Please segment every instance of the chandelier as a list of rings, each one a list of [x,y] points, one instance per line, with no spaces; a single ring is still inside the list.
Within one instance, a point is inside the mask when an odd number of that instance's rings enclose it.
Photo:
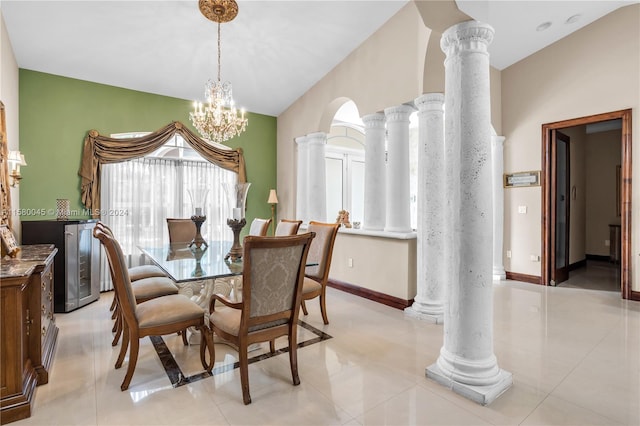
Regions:
[[[203,138],[218,143],[224,142],[245,131],[248,120],[245,116],[244,109],[238,111],[233,100],[231,82],[221,82],[221,55],[220,24],[234,19],[238,12],[238,6],[235,0],[199,0],[199,9],[206,18],[218,23],[217,36],[218,57],[217,80],[209,79],[205,86],[205,97],[208,101],[204,104],[196,101],[194,105],[194,111],[190,113],[190,120]]]

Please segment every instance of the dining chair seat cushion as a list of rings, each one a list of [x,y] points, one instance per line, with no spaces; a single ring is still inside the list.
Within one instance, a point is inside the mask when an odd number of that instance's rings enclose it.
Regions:
[[[218,308],[218,304],[216,304],[216,309],[212,312],[210,312],[210,322],[223,331],[234,336],[238,336],[240,327],[240,323],[242,311],[241,309],[225,308],[227,307]]]
[[[223,308],[218,308],[213,312],[210,313],[210,321],[223,331],[235,336],[239,335],[241,315],[241,309],[237,309],[222,307]],[[248,331],[251,332],[273,327],[279,325],[288,323],[286,319],[283,319],[261,324],[255,326],[249,327]]]
[[[174,294],[153,299],[136,306],[135,314],[138,320],[139,328],[145,328],[191,320],[202,317],[204,322],[204,309],[192,301],[186,296],[179,294]]]
[[[151,277],[149,278],[143,278],[132,283],[133,290],[137,303],[158,297],[170,295],[178,294],[178,288],[172,280],[166,277]]]
[[[303,282],[303,286],[302,295],[307,294],[319,291],[322,289],[322,284],[308,277],[305,277]]]
[[[128,269],[129,275],[131,281],[136,281],[144,278],[155,277],[166,277],[166,274],[158,267],[154,265],[140,265]]]

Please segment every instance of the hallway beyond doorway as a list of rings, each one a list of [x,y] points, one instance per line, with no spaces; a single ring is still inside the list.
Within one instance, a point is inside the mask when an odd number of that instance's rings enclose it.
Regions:
[[[620,266],[607,261],[597,260],[586,260],[586,266],[570,271],[568,280],[558,284],[558,287],[573,288],[579,288],[587,290],[593,290],[608,291],[620,293],[621,287]]]

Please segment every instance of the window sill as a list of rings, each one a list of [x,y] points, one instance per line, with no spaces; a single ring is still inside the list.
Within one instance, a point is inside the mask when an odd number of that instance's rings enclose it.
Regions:
[[[410,232],[397,232],[383,231],[373,230],[359,229],[340,227],[338,232],[342,234],[375,237],[392,239],[405,240],[416,239],[418,234],[414,231]],[[302,224],[300,227],[301,230],[307,230],[307,224]]]

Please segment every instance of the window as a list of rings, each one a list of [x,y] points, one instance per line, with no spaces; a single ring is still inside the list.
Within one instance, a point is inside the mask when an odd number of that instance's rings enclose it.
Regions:
[[[327,220],[332,221],[342,209],[349,211],[351,222],[362,221],[364,216],[364,170],[365,166],[364,147],[364,135],[361,130],[346,126],[333,126],[327,140],[327,144],[325,153],[326,167]]]
[[[167,217],[187,218],[194,214],[196,205],[202,204],[207,218],[202,227],[201,232],[204,238],[210,240],[232,240],[233,234],[226,224],[227,210],[225,193],[221,184],[225,182],[236,183],[237,174],[219,167],[205,160],[187,144],[180,136],[176,135],[162,147],[153,153],[143,158],[112,164],[103,165],[101,177],[101,208],[104,213],[101,219],[112,229],[124,252],[129,258],[131,267],[145,262],[138,245],[149,246],[168,243],[168,234],[166,222]],[[140,134],[128,134],[128,137],[140,136]]]
[[[362,222],[364,217],[364,208],[365,140],[363,124],[355,104],[349,100],[336,113],[327,142],[325,158],[326,162],[327,220],[332,221],[341,209],[349,210],[351,222],[358,221]],[[419,147],[418,130],[418,115],[417,111],[410,115],[409,136],[409,186],[410,220],[411,228],[415,230],[417,226],[418,170],[418,151]]]

